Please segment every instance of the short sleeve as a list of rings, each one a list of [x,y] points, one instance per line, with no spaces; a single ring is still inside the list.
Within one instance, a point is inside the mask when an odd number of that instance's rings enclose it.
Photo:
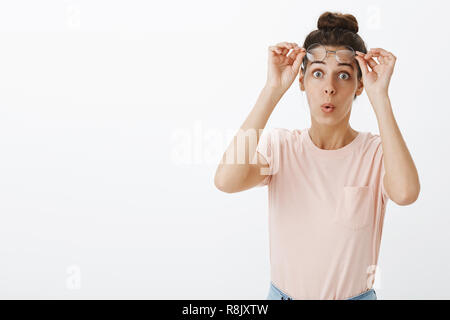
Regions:
[[[388,195],[385,189],[384,184],[385,169],[384,164],[384,158],[382,155],[381,166],[381,191],[383,198],[383,202],[385,203],[387,199],[389,199]]]
[[[386,203],[389,198],[389,197],[385,189],[384,184],[385,169],[384,162],[384,157],[381,142],[380,143],[379,147],[379,151],[381,154],[381,161],[380,180],[380,188],[379,188],[381,193],[382,199],[383,204],[387,204]]]
[[[256,185],[257,187],[261,187],[269,184],[272,176],[273,170],[273,162],[274,164],[273,154],[274,132],[274,128],[269,130],[264,130],[260,137],[256,150],[267,162],[269,164],[269,168],[265,169],[261,174],[266,176],[263,181]]]

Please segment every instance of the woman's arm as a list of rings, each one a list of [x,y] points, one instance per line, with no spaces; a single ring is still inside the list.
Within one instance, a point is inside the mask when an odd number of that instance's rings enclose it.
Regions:
[[[388,93],[388,88],[395,64],[397,58],[392,53],[381,48],[373,48],[366,54],[357,51],[356,58],[361,68],[364,86],[369,99],[374,110],[377,118],[382,143],[385,171],[385,176],[383,181],[384,187],[390,199],[400,205],[408,205],[416,201],[420,192],[420,184],[417,170],[411,156],[403,139],[394,117]],[[374,61],[374,56],[378,61]]]
[[[396,122],[388,95],[378,95],[372,102],[377,119],[382,143],[385,170],[384,187],[390,199],[400,205],[407,205],[411,204],[417,200],[420,190],[420,184],[417,170]]]
[[[284,94],[279,89],[265,86],[261,92],[255,105],[226,150],[216,171],[214,182],[216,187],[223,192],[232,193],[246,190],[255,186],[263,180],[265,176],[260,174],[260,167],[268,167],[268,163],[259,155],[257,164],[251,164],[249,160],[254,159],[256,150],[260,137],[260,130],[264,129],[269,118],[276,105]],[[246,147],[246,136],[250,139],[256,139],[256,143],[248,143],[249,147]]]
[[[261,92],[255,105],[226,150],[218,167],[214,179],[216,187],[220,190],[229,193],[239,192],[253,187],[260,183],[266,176],[261,174],[261,168],[267,168],[269,164],[258,153],[257,164],[250,163],[254,162],[256,149],[259,142],[261,132],[265,127],[270,115],[281,98],[291,85],[295,79],[299,71],[300,66],[306,53],[305,49],[299,47],[294,43],[282,42],[268,48],[268,71],[266,84]],[[246,147],[246,137],[254,140],[249,142],[249,148]],[[235,149],[236,151],[237,159],[235,156]]]

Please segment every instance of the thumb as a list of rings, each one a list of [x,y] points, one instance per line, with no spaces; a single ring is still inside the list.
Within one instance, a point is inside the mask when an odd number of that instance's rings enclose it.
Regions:
[[[292,68],[295,74],[297,75],[299,73],[299,69],[303,59],[301,59],[305,56],[305,52],[303,51],[301,51],[297,56],[293,63]]]
[[[367,74],[369,72],[368,68],[367,63],[362,57],[358,56],[354,57],[356,58],[359,64],[363,77],[366,78]]]

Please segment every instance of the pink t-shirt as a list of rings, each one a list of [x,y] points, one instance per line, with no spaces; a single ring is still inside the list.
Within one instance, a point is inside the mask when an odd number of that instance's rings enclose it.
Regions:
[[[372,287],[379,253],[385,211],[388,198],[382,182],[385,174],[381,137],[368,132],[360,132],[354,140],[340,149],[330,150],[321,149],[314,144],[309,135],[309,128],[290,130],[282,128],[264,129],[256,150],[268,161],[272,174],[267,176],[258,186],[268,185],[269,225],[271,280],[279,289],[294,299],[344,299],[358,295]]]

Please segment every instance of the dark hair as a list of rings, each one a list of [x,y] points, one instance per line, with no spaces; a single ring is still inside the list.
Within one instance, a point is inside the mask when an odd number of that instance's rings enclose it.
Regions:
[[[302,47],[306,49],[313,43],[319,43],[323,45],[334,46],[350,46],[356,51],[367,53],[367,49],[363,40],[357,33],[359,29],[357,20],[353,15],[327,11],[320,15],[317,25],[318,30],[312,31],[306,38]],[[305,73],[307,65],[306,55],[303,60],[302,69]],[[358,79],[361,79],[362,73],[357,61],[356,65],[358,70]]]

